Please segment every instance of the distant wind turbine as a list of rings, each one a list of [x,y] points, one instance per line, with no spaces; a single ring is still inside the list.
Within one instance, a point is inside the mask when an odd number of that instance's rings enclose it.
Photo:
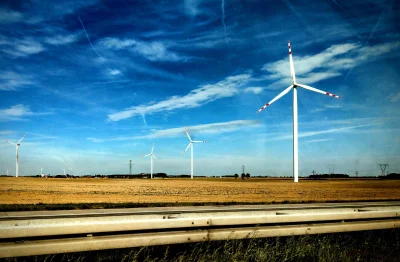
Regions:
[[[66,172],[65,167],[64,169],[60,169],[64,171],[64,177],[66,174]]]
[[[301,87],[308,90],[327,95],[333,97],[337,98],[341,98],[341,97],[328,92],[323,91],[306,85],[296,83],[294,66],[292,57],[292,53],[290,43],[288,40],[289,57],[290,65],[290,70],[293,84],[287,88],[283,91],[277,96],[257,111],[260,112],[267,107],[280,98],[285,95],[291,90],[293,89],[293,172],[294,182],[298,182],[298,120],[297,99],[297,87]]]
[[[17,178],[19,173],[18,164],[18,151],[20,144],[20,143],[26,135],[26,134],[16,143],[14,143],[8,140],[4,140],[7,142],[16,146],[16,176]]]
[[[150,156],[151,168],[151,179],[153,179],[153,158],[156,159],[157,159],[155,155],[153,153],[154,148],[154,144],[153,143],[152,149],[150,154],[143,156],[145,157]]]
[[[190,136],[188,132],[186,131],[185,131],[187,136],[190,141],[187,147],[182,154],[186,154],[184,153],[189,149],[187,148],[191,147],[191,179],[195,178],[194,177],[193,170],[193,143],[204,143],[208,141],[193,141]]]

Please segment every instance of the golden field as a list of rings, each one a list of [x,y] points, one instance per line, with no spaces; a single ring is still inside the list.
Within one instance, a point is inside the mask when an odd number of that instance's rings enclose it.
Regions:
[[[200,178],[192,180],[188,179],[72,179],[15,178],[2,177],[0,181],[0,204],[36,204],[40,203],[47,204],[84,203],[198,203],[215,202],[222,203],[226,202],[261,203],[279,202],[288,201],[293,202],[371,200],[379,200],[400,199],[400,180],[377,180],[373,179],[365,180],[301,180],[296,184],[291,180],[269,179],[253,179],[245,180],[229,178]]]

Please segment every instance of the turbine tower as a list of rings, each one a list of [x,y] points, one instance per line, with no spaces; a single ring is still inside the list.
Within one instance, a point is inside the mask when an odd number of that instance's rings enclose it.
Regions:
[[[293,172],[294,182],[298,182],[298,121],[297,98],[297,86],[305,89],[337,98],[341,98],[341,97],[328,92],[323,91],[306,85],[296,83],[295,73],[290,42],[289,40],[288,42],[289,59],[290,65],[290,71],[292,80],[292,84],[264,106],[257,111],[260,112],[267,107],[280,98],[285,95],[291,90],[293,89]]]
[[[193,141],[190,136],[188,132],[186,131],[188,130],[185,131],[187,136],[190,141],[187,147],[182,154],[183,156],[190,146],[191,148],[191,179],[195,178],[194,177],[193,168],[193,143],[204,143],[208,141]]]
[[[4,140],[7,142],[16,146],[16,176],[17,178],[19,173],[18,164],[18,152],[20,144],[20,143],[26,135],[26,134],[16,143],[14,143],[8,140]]]
[[[150,154],[143,156],[145,157],[150,156],[151,168],[151,179],[153,179],[153,158],[156,159],[157,159],[153,153],[154,148],[154,144],[153,143],[152,149]]]

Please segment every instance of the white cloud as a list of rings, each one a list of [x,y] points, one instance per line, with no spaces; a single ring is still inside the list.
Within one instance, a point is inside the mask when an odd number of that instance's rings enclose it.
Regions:
[[[200,0],[184,0],[184,10],[187,15],[192,16],[196,16],[200,11],[200,9],[198,7]]]
[[[29,77],[21,75],[11,71],[0,72],[0,90],[5,91],[14,91],[23,86],[28,85],[33,83],[32,81],[28,79]]]
[[[392,102],[396,102],[400,101],[400,92],[396,93],[398,94],[392,94],[387,98]]]
[[[4,8],[0,8],[0,24],[4,24],[17,22],[21,21],[23,17],[21,13],[16,11],[14,11]]]
[[[366,127],[378,125],[380,123],[371,123],[373,124],[368,124],[352,126],[343,127],[330,129],[317,131],[301,132],[299,132],[298,137],[300,138],[304,137],[308,137],[320,135],[330,133],[339,133],[348,132],[349,130]],[[267,142],[271,141],[275,141],[293,139],[293,135],[292,134],[288,135],[280,135],[266,139]]]
[[[263,90],[263,88],[261,87],[246,87],[248,88],[244,89],[244,92],[247,93],[251,93],[258,94],[262,92]]]
[[[41,43],[40,43],[35,40],[29,39],[28,38],[21,40],[18,39],[14,40],[3,39],[5,38],[1,39],[0,40],[1,51],[12,56],[18,57],[22,57],[31,55],[39,53],[45,50]]]
[[[360,45],[352,43],[334,45],[319,53],[314,55],[300,56],[294,56],[294,64],[296,76],[299,83],[312,83],[342,75],[342,71],[352,68],[358,64],[378,57],[387,54],[395,49],[400,48],[400,42],[393,42],[372,46],[359,47]],[[269,73],[268,74],[267,78],[273,80],[277,81],[271,85],[280,84],[286,84],[290,82],[289,58],[285,58],[275,62],[265,64],[261,69]]]
[[[304,143],[317,143],[329,141],[334,140],[332,139],[316,139],[312,140],[304,141]]]
[[[330,105],[328,104],[324,106],[325,108],[330,109],[338,109],[342,107],[342,105],[334,104]]]
[[[316,113],[314,112],[318,112],[325,111],[327,109],[338,109],[342,108],[342,105],[334,104],[331,105],[329,104],[325,105],[323,106],[325,107],[319,108],[314,109],[316,110],[311,110],[311,112]]]
[[[346,53],[358,47],[357,45],[353,44],[345,44],[341,45],[336,45],[332,46],[320,53],[312,56],[305,56],[301,57],[297,56],[293,56],[296,75],[304,75],[311,72],[316,69],[322,68],[331,67],[329,63],[336,57]],[[262,69],[270,73],[270,79],[276,79],[286,77],[290,77],[289,62],[290,61],[286,58],[272,63],[265,64]]]
[[[160,42],[147,42],[131,39],[126,39],[122,40],[114,38],[105,38],[99,42],[99,45],[104,48],[111,49],[121,50],[122,49],[127,49],[144,57],[152,61],[179,61],[186,60],[189,58],[178,54],[167,49],[164,43]]]
[[[173,96],[163,101],[154,104],[134,106],[118,112],[108,115],[108,119],[111,121],[118,121],[138,115],[161,112],[164,111],[171,111],[177,109],[190,108],[194,108],[222,98],[232,97],[239,92],[239,87],[247,83],[251,76],[247,74],[242,74],[240,75],[232,76],[228,77],[221,81],[214,84],[207,84],[193,90],[189,94],[182,96]]]
[[[180,136],[184,135],[186,128],[190,133],[192,132],[200,134],[210,134],[232,132],[241,129],[250,127],[253,128],[257,125],[260,125],[260,122],[255,120],[237,120],[233,121],[200,125],[185,127],[174,128],[161,130],[154,130],[150,135],[142,136],[137,138],[146,138],[169,137],[173,137]]]
[[[109,74],[114,76],[117,75],[121,75],[122,74],[120,70],[116,69],[110,69],[109,72]]]
[[[4,131],[0,131],[0,136],[5,135],[10,135],[15,133],[15,131],[7,130],[2,130]]]
[[[78,40],[78,34],[70,34],[68,35],[57,35],[50,37],[46,37],[44,41],[49,44],[54,45],[63,45],[72,43]]]
[[[122,40],[114,38],[105,38],[100,41],[99,44],[101,46],[104,48],[111,49],[118,49],[116,50],[125,49],[133,46],[137,43],[136,40],[128,39]]]
[[[140,42],[136,44],[135,51],[140,54],[152,61],[177,61],[181,60],[186,59],[186,58],[179,56],[175,53],[167,50],[163,43],[159,42],[154,42],[148,43]]]
[[[0,116],[3,118],[7,119],[11,119],[16,120],[21,118],[22,117],[27,116],[33,114],[31,111],[29,106],[26,106],[22,104],[17,104],[19,105],[11,106],[10,108],[6,109],[1,109],[0,112]]]
[[[153,138],[166,137],[176,137],[185,135],[185,130],[187,130],[191,133],[200,134],[209,134],[233,132],[240,129],[249,128],[254,128],[254,126],[262,125],[259,121],[253,120],[237,120],[233,121],[215,123],[199,125],[173,128],[160,130],[152,129],[150,134],[142,136],[126,136],[110,138],[102,139],[95,138],[91,137],[87,138],[87,140],[98,143],[108,141],[121,141],[139,139]]]
[[[23,120],[23,118],[27,116],[40,115],[45,115],[50,113],[40,113],[32,112],[29,106],[21,104],[18,104],[6,109],[0,109],[0,121],[15,120]]]

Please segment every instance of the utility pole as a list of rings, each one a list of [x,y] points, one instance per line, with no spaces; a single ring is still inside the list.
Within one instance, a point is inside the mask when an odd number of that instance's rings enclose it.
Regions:
[[[389,168],[389,164],[378,164],[378,166],[381,170],[381,176],[385,176],[385,172],[386,168]]]
[[[129,160],[129,169],[130,167],[129,175],[133,174],[132,173],[131,171],[132,167],[132,160]]]

